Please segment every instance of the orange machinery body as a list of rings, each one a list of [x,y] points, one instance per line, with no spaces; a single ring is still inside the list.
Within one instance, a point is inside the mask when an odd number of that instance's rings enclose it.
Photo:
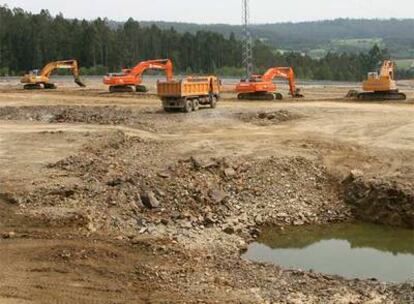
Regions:
[[[379,73],[373,72],[369,73],[367,79],[363,83],[363,91],[368,92],[381,92],[397,90],[397,86],[394,77],[394,65],[392,61],[385,60],[383,63]]]
[[[370,72],[366,80],[362,84],[363,92],[359,92],[355,90],[350,90],[347,95],[347,97],[354,98],[364,101],[372,101],[395,100],[395,101],[402,100],[406,100],[407,97],[405,93],[400,92],[394,79],[394,63],[389,60],[385,60],[382,65],[379,72]]]
[[[173,65],[171,60],[167,59],[162,59],[160,60],[153,60],[143,61],[137,64],[134,68],[130,69],[123,69],[121,73],[112,73],[105,76],[103,80],[103,84],[110,86],[110,91],[120,91],[124,88],[132,87],[136,87],[137,90],[140,90],[140,85],[142,82],[142,74],[147,70],[161,70],[165,71],[166,76],[167,80],[172,80],[173,76]]]
[[[26,85],[23,87],[26,89],[38,89],[42,88],[49,89],[55,89],[56,85],[50,82],[50,76],[54,70],[59,69],[67,69],[71,70],[74,78],[75,83],[82,87],[85,87],[85,85],[80,78],[80,74],[79,65],[77,60],[66,60],[51,62],[45,65],[40,72],[38,70],[34,70],[24,75],[21,79],[21,83]]]
[[[175,109],[180,109],[186,112],[194,111],[198,110],[200,106],[207,105],[215,108],[220,96],[220,82],[218,78],[214,76],[202,76],[200,77],[190,77],[177,81],[158,81],[157,86],[157,93],[163,103],[163,108],[168,112]]]
[[[268,100],[281,99],[284,97],[279,93],[277,93],[277,86],[273,82],[273,78],[280,78],[287,79],[289,83],[289,88],[291,96],[296,98],[303,97],[300,93],[296,86],[294,76],[294,70],[290,67],[276,67],[268,69],[263,75],[254,75],[249,79],[241,82],[236,86],[236,90],[239,99],[262,100],[260,99]]]
[[[205,77],[188,77],[182,80],[176,81],[159,81],[157,84],[157,90],[158,96],[163,97],[175,97],[182,98],[196,96],[214,94],[220,94],[220,88],[218,79],[214,76],[207,76]]]
[[[277,89],[276,85],[270,80],[271,81],[263,81],[261,77],[261,75],[253,75],[249,80],[245,81],[241,81],[236,87],[236,92],[239,93],[248,93],[267,92],[275,92]]]

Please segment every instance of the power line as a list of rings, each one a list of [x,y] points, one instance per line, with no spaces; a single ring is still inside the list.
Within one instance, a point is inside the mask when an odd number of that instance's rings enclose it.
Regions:
[[[250,19],[250,9],[249,5],[250,0],[242,0],[242,11],[243,37],[244,35],[243,44],[243,65],[245,69],[246,79],[250,79],[253,71],[253,54],[252,39],[251,34],[249,29]]]

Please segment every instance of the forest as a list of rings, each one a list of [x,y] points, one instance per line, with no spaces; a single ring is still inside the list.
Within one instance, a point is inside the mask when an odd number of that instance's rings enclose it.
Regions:
[[[241,42],[233,32],[226,36],[219,33],[203,30],[195,32],[179,32],[173,28],[162,29],[155,25],[143,26],[137,21],[131,19],[119,26],[114,26],[106,19],[97,19],[92,21],[72,19],[67,19],[62,15],[52,16],[46,9],[37,14],[33,14],[18,8],[11,9],[6,6],[0,6],[0,75],[19,75],[31,69],[40,68],[49,61],[74,58],[79,60],[83,74],[100,75],[134,65],[141,60],[163,58],[173,59],[176,73],[217,73],[224,76],[240,76],[243,72],[241,65]],[[267,42],[257,39],[254,45],[254,58],[255,70],[259,73],[272,66],[293,66],[298,78],[306,79],[353,81],[363,79],[368,71],[375,70],[383,59],[389,57],[389,53],[376,45],[367,53],[331,52],[318,60],[299,52],[280,52]],[[406,70],[399,73],[399,77],[412,78],[414,71]]]
[[[414,58],[414,37],[412,33],[414,26],[414,19],[334,19],[336,20],[314,21],[291,23],[293,22],[261,24],[252,24],[250,30],[254,36],[266,41],[275,48],[286,50],[294,50],[307,53],[311,53],[314,50],[354,52],[367,51],[367,47],[371,48],[376,43],[388,49],[392,56],[398,58]],[[204,30],[216,32],[222,34],[227,37],[233,32],[239,39],[242,35],[242,27],[238,25],[216,24],[203,24],[168,22],[151,22],[147,21],[140,24],[144,26],[150,26],[154,24],[163,29],[173,27],[179,32],[189,32],[194,33],[200,30]],[[115,27],[123,23],[110,22]]]

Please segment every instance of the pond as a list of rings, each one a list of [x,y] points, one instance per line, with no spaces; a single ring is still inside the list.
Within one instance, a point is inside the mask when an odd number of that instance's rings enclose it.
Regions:
[[[369,224],[355,223],[322,226],[292,227],[283,230],[276,228],[265,228],[257,242],[251,244],[243,257],[252,261],[273,263],[291,269],[312,270],[316,272],[338,275],[351,279],[355,278],[366,279],[374,278],[382,281],[397,282],[414,281],[414,231],[403,229]]]

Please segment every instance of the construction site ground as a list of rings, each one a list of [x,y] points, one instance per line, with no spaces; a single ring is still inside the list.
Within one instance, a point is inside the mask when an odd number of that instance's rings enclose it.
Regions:
[[[302,85],[305,99],[273,102],[238,102],[233,94],[225,93],[217,108],[190,113],[164,113],[154,91],[154,82],[147,83],[152,91],[147,95],[137,93],[109,94],[98,79],[89,79],[87,89],[76,88],[70,81],[60,80],[58,89],[47,91],[25,91],[12,79],[0,81],[0,303],[315,303],[414,303],[414,287],[412,283],[397,284],[368,280],[348,280],[340,277],[305,271],[285,269],[276,265],[256,263],[242,259],[241,254],[259,234],[261,226],[271,224],[282,228],[291,225],[325,224],[362,219],[414,229],[414,82],[403,82],[400,89],[408,94],[408,102],[392,103],[386,102],[364,103],[344,99],[346,92],[359,84],[307,83]],[[383,205],[361,210],[379,198]],[[403,206],[395,205],[395,197],[402,198]],[[282,85],[281,91],[286,95],[287,87]]]

